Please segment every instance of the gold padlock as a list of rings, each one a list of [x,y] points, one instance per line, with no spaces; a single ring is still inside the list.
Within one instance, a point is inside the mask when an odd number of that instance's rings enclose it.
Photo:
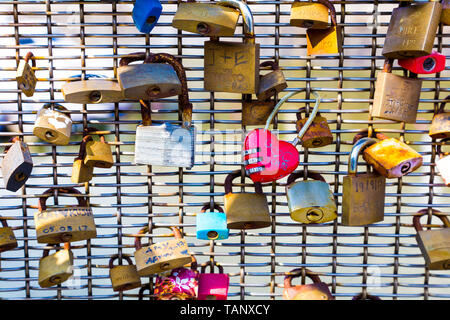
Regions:
[[[316,148],[325,146],[331,144],[333,141],[333,136],[330,129],[326,118],[321,116],[319,111],[316,115],[313,120],[313,121],[301,139],[301,143],[304,148]],[[309,118],[302,118],[301,113],[306,111],[306,107],[301,107],[297,113],[297,117],[296,128],[299,133],[305,125]]]
[[[84,162],[86,155],[86,146],[87,142],[93,140],[90,135],[86,135],[81,141],[80,146],[78,157],[74,158],[74,163],[72,169],[71,181],[75,183],[83,183],[88,182],[92,179],[94,167],[87,165],[86,166]]]
[[[0,216],[0,219],[2,226],[0,229],[0,253],[3,252],[11,250],[19,246],[18,245],[18,244],[13,231],[11,227],[8,226],[6,218]]]
[[[111,168],[114,164],[114,162],[110,146],[106,142],[104,135],[97,130],[97,128],[89,127],[84,130],[84,133],[97,134],[101,137],[99,141],[90,140],[86,142],[86,155],[84,159],[84,164],[87,166],[102,168]]]
[[[450,112],[445,112],[446,101],[441,103],[441,104],[439,109],[433,118],[429,131],[429,136],[434,139],[446,138],[450,138]],[[450,95],[444,99],[450,101]]]
[[[410,123],[415,123],[416,121],[417,113],[423,80],[417,79],[417,74],[410,72],[411,77],[404,77],[392,74],[392,69],[393,59],[386,59],[384,64],[383,71],[377,74],[377,78],[373,103],[373,107],[371,112],[371,116],[374,117]]]
[[[279,66],[277,62],[273,61],[266,61],[260,64],[260,68],[270,67],[272,71],[260,77],[259,87],[256,95],[259,101],[264,101],[287,88],[288,86],[283,73]]]
[[[261,101],[257,100],[253,100],[251,94],[246,94],[243,99],[242,108],[242,123],[244,126],[253,125],[264,125],[275,106],[275,101],[272,99]]]
[[[45,191],[39,199],[38,206],[38,212],[34,213],[34,218],[37,241],[41,243],[57,244],[63,242],[71,242],[85,240],[95,238],[97,233],[92,209],[88,206],[86,198],[76,189],[69,187],[54,187]],[[47,209],[46,203],[47,198],[55,194],[55,190],[59,194],[73,194],[77,195],[78,206],[73,206],[62,208],[57,208]]]
[[[42,257],[39,262],[39,268],[38,283],[41,288],[46,288],[54,286],[62,283],[69,279],[73,274],[73,254],[70,248],[70,243],[66,242],[64,245],[64,249],[60,250],[53,254],[49,255],[49,249],[45,249]]]
[[[290,25],[304,28],[323,29],[328,27],[328,21],[329,19],[328,6],[325,0],[317,0],[317,2],[299,2],[298,0],[294,0],[291,8],[290,19]]]
[[[110,269],[109,274],[114,292],[121,291],[131,290],[136,288],[141,287],[141,281],[135,265],[133,263],[130,257],[126,255],[121,255],[128,263],[128,265],[120,265],[114,266],[113,264],[114,260],[118,259],[119,255],[116,254],[112,256],[109,262],[109,267]]]
[[[30,151],[27,144],[21,141],[18,136],[10,139],[9,142],[14,143],[10,146],[7,146],[4,151],[6,154],[3,158],[1,165],[1,169],[4,181],[5,188],[10,191],[15,192],[23,186],[31,175],[33,164]]]
[[[34,72],[32,68],[36,68],[36,61],[32,52],[28,52],[23,60],[21,60],[17,69],[16,77],[17,83],[18,81],[19,88],[28,98],[34,95],[37,80]],[[31,59],[32,63],[32,67],[27,63]]]
[[[105,103],[112,103],[121,101],[123,98],[123,92],[118,82],[105,79],[102,76],[90,74],[72,77],[72,79],[62,85],[61,90],[63,94],[65,102],[72,103],[88,104]]]
[[[43,140],[56,145],[68,145],[71,136],[72,120],[66,108],[59,104],[55,103],[47,103],[39,110],[35,124],[33,128],[33,134]]]
[[[444,24],[445,25],[450,25],[450,0],[442,0],[442,11],[440,19],[440,22]]]

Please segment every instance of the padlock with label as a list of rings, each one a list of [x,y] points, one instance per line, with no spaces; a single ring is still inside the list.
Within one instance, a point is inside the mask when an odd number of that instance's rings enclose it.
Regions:
[[[284,280],[283,299],[286,300],[335,300],[331,293],[326,283],[323,283],[318,275],[307,269],[305,269],[305,275],[314,282],[311,284],[292,286],[292,279],[298,277],[302,276],[302,269],[298,268],[290,271],[291,275],[287,275]]]
[[[21,60],[17,69],[16,77],[17,83],[18,81],[19,88],[28,98],[34,95],[37,80],[34,72],[32,68],[36,68],[36,61],[32,52],[28,52],[23,60]],[[31,59],[32,63],[32,67],[27,63]]]
[[[446,97],[444,102],[442,102],[439,109],[434,116],[429,130],[429,136],[434,139],[446,138],[450,138],[450,112],[445,112],[446,101],[450,101],[450,95]]]
[[[204,89],[207,91],[220,92],[227,92],[249,94],[256,94],[259,87],[260,44],[255,43],[254,22],[252,14],[248,5],[242,1],[238,0],[224,0],[223,2],[228,6],[238,9],[242,14],[244,26],[244,43],[232,42],[227,42],[216,40],[207,41],[204,45]]]
[[[432,215],[439,218],[443,223],[445,227],[435,230],[424,230],[420,222],[420,218],[427,215],[428,209],[421,209],[413,218],[413,225],[417,232],[416,237],[417,242],[425,261],[427,267],[431,270],[450,270],[450,221],[444,214],[437,210],[432,209]]]
[[[201,209],[201,213],[197,214],[196,219],[196,233],[197,239],[208,240],[221,240],[228,239],[229,235],[229,231],[227,227],[227,222],[226,215],[223,210],[219,205],[215,204],[212,209],[218,210],[218,212],[213,212],[208,204]],[[210,209],[207,211],[205,210]]]
[[[450,25],[450,0],[442,0],[442,11],[440,19],[440,22],[444,24],[445,25]]]
[[[55,103],[47,103],[39,111],[33,129],[33,134],[43,140],[56,145],[68,145],[71,137],[72,121],[67,109],[62,105]]]
[[[328,26],[329,15],[328,10],[328,1],[321,0],[317,0],[317,2],[299,2],[298,0],[294,0],[291,8],[290,17],[290,25],[304,28],[323,29],[327,28]]]
[[[215,262],[214,264],[210,261],[201,266],[201,272],[198,276],[198,300],[227,300],[228,291],[229,285],[229,278],[228,274],[224,274],[223,266]],[[207,265],[214,267],[214,265],[218,267],[220,273],[205,273]]]
[[[423,80],[417,79],[417,74],[410,74],[415,77],[404,77],[397,75],[391,74],[393,59],[386,59],[384,64],[383,71],[378,73],[375,88],[375,92],[373,102],[373,107],[371,111],[371,116],[374,117],[410,123],[415,123],[416,121],[417,113]]]
[[[155,26],[161,14],[162,10],[162,6],[159,0],[136,0],[133,8],[132,15],[133,20],[136,27],[140,32],[145,33],[150,33]]]
[[[58,250],[56,253],[49,255],[49,249],[45,249],[42,257],[39,262],[39,268],[38,283],[41,288],[46,288],[54,286],[62,283],[69,279],[73,274],[73,254],[70,248],[70,243],[66,242],[63,250]]]
[[[92,179],[94,167],[84,164],[84,160],[86,155],[86,143],[93,140],[90,135],[86,135],[82,140],[80,144],[79,155],[74,159],[74,163],[72,167],[71,181],[75,183],[83,183],[88,182]]]
[[[449,141],[450,141],[450,137],[445,139],[441,140],[439,145],[437,147],[437,153],[440,159],[436,161],[436,167],[440,174],[442,179],[443,179],[446,186],[450,186],[450,155],[448,152],[444,153],[441,151],[442,143]]]
[[[275,100],[270,98],[266,100],[262,101],[257,100],[253,100],[251,94],[243,94],[242,113],[242,123],[244,126],[257,125],[264,125],[275,106]]]
[[[430,55],[420,57],[405,59],[399,59],[398,62],[400,66],[414,73],[419,74],[429,74],[441,72],[445,69],[446,56],[434,50]]]
[[[92,210],[88,205],[86,198],[76,189],[69,187],[54,187],[45,191],[39,199],[38,206],[38,211],[34,215],[34,219],[37,241],[41,243],[57,244],[58,243],[80,241],[97,237],[96,227]],[[70,206],[62,208],[52,208],[48,209],[46,205],[47,198],[55,194],[55,191],[58,191],[58,195],[65,194],[73,194],[77,195],[78,206]]]
[[[111,147],[107,143],[103,134],[99,133],[100,139],[99,141],[92,140],[94,139],[87,140],[85,150],[86,148],[86,155],[84,159],[84,164],[87,166],[102,168],[111,168],[114,163],[113,156],[111,151]],[[94,132],[99,132],[96,128],[88,127],[84,131],[91,134],[97,134]]]
[[[436,1],[419,4],[410,4],[403,1],[398,8],[393,9],[382,52],[383,56],[390,59],[399,59],[417,57],[423,56],[431,54],[442,10],[442,5]]]
[[[64,97],[65,102],[72,103],[86,104],[109,103],[120,102],[123,98],[123,92],[118,82],[106,79],[102,76],[91,74],[87,74],[84,76],[79,76],[71,77],[72,79],[61,86],[61,91]]]
[[[283,73],[279,66],[277,62],[273,61],[266,61],[260,64],[260,68],[269,67],[273,70],[270,73],[260,76],[259,86],[257,94],[256,94],[259,101],[264,101],[287,88],[288,86]]]
[[[141,236],[149,232],[149,227],[144,227],[139,231],[139,235],[135,237],[135,248],[136,250],[134,254],[138,273],[141,277],[163,272],[180,267],[191,262],[192,259],[188,247],[186,240],[182,236],[179,229],[175,227],[169,227],[172,229],[175,239],[167,241],[151,244],[151,240],[147,246],[142,246],[141,241]],[[156,227],[152,227],[153,231]]]
[[[271,225],[271,221],[268,203],[266,197],[263,193],[262,186],[260,183],[254,183],[255,191],[257,193],[250,193],[246,192],[236,193],[232,193],[232,180],[241,176],[241,171],[237,170],[227,175],[224,185],[225,187],[224,204],[227,220],[227,225],[228,229],[252,229],[263,228]]]
[[[21,188],[26,182],[31,174],[33,163],[29,149],[27,144],[19,140],[19,137],[15,137],[8,140],[14,144],[5,148],[6,155],[3,158],[1,165],[1,169],[4,181],[5,188],[10,191],[15,192]]]
[[[8,226],[6,218],[0,216],[0,221],[2,225],[2,227],[0,227],[0,253],[3,252],[11,250],[19,246],[18,245],[18,244],[13,231],[11,227]]]
[[[120,257],[117,254],[112,256],[109,262],[109,269],[110,267],[109,275],[111,280],[112,286],[114,292],[121,291],[131,290],[136,288],[141,287],[141,281],[135,265],[133,263],[130,257],[126,255],[121,256],[127,261],[128,265],[120,265],[114,266],[113,262]]]
[[[301,143],[304,148],[316,148],[326,146],[333,142],[333,136],[330,129],[326,118],[321,116],[319,111],[318,112],[310,126],[301,139]],[[308,119],[301,116],[302,112],[306,112],[306,107],[301,107],[297,113],[297,118],[296,127],[297,131],[301,131]]]

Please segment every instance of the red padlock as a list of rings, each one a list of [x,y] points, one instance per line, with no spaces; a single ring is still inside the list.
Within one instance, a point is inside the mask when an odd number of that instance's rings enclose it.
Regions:
[[[414,58],[404,59],[399,59],[398,62],[400,66],[414,73],[419,74],[428,74],[442,72],[445,68],[446,56],[434,51],[429,55]]]
[[[205,273],[206,266],[213,265],[211,261],[201,266],[201,272],[198,278],[198,300],[227,300],[228,291],[229,283],[229,278],[228,274],[223,274],[223,267],[217,263],[213,263],[219,268],[219,273]]]

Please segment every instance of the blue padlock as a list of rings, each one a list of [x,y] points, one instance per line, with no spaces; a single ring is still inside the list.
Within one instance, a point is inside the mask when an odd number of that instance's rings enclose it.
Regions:
[[[201,213],[197,215],[196,219],[196,223],[197,229],[196,228],[197,239],[208,240],[221,240],[229,238],[229,231],[227,227],[226,215],[221,207],[215,204],[213,208],[220,212],[216,212],[210,211],[206,212],[206,209],[210,209],[209,205],[204,206],[201,211]]]
[[[150,33],[155,26],[161,14],[162,10],[162,6],[159,0],[136,0],[133,10],[132,15],[135,25],[140,32],[145,33]]]

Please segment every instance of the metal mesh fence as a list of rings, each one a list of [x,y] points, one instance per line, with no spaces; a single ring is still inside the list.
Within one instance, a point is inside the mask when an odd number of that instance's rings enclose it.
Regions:
[[[255,20],[256,42],[261,44],[261,61],[277,60],[285,75],[289,86],[278,98],[291,91],[305,91],[285,104],[272,123],[282,139],[291,141],[295,134],[296,111],[303,106],[313,106],[312,90],[319,92],[322,99],[320,113],[328,119],[335,141],[324,148],[306,149],[300,148],[300,169],[320,172],[331,186],[341,215],[343,177],[347,174],[347,165],[353,137],[359,129],[371,127],[405,141],[424,156],[424,164],[420,169],[402,178],[387,180],[385,221],[364,227],[341,226],[341,218],[329,223],[314,225],[299,224],[290,219],[285,192],[286,178],[264,185],[272,220],[271,227],[244,231],[231,230],[229,239],[220,241],[196,240],[195,216],[205,204],[215,202],[223,206],[225,176],[231,171],[243,168],[241,153],[246,128],[241,123],[242,96],[238,94],[204,92],[203,87],[203,43],[210,38],[179,31],[170,25],[180,1],[163,1],[163,15],[150,35],[139,33],[133,23],[131,13],[134,1],[0,1],[0,118],[2,146],[6,146],[9,138],[19,133],[29,145],[34,164],[32,175],[23,188],[15,193],[0,189],[0,215],[8,218],[19,244],[17,248],[0,255],[0,299],[137,299],[137,289],[120,293],[112,291],[108,263],[112,254],[134,254],[134,236],[142,227],[152,224],[152,241],[168,240],[169,230],[158,226],[179,226],[199,263],[218,261],[230,276],[229,299],[281,299],[284,273],[298,267],[305,267],[319,274],[337,299],[349,299],[362,291],[386,299],[450,299],[450,271],[427,270],[416,241],[411,217],[422,208],[434,208],[446,213],[450,207],[450,192],[435,169],[436,142],[427,135],[433,114],[449,93],[449,68],[440,73],[419,76],[424,79],[417,122],[409,124],[370,118],[369,111],[372,105],[376,75],[383,65],[382,49],[391,13],[399,1],[334,1],[344,40],[342,53],[338,56],[307,57],[305,29],[289,26],[291,1],[248,1]],[[139,103],[135,101],[85,105],[64,103],[60,87],[69,77],[81,74],[100,74],[112,79],[117,78],[118,61],[122,55],[138,51],[155,53],[164,52],[181,58],[186,70],[197,136],[195,166],[190,170],[167,167],[151,167],[133,164],[135,129],[141,120]],[[40,194],[52,186],[74,186],[87,196],[95,216],[98,236],[91,240],[72,243],[75,270],[73,279],[56,287],[42,289],[38,284],[38,265],[44,246],[37,243],[33,217]],[[73,161],[77,155],[83,129],[91,125],[106,132],[105,136],[112,149],[115,163],[111,169],[96,169],[94,177],[88,184],[73,184],[70,179]],[[47,102],[59,102],[70,110],[74,125],[69,146],[54,146],[34,137],[32,131],[37,111]],[[19,62],[29,50],[36,56],[37,91],[29,99],[18,90],[15,74]],[[177,98],[173,97],[152,102],[154,122],[168,121],[178,123]],[[445,55],[450,56],[449,27],[440,24],[433,48]],[[77,203],[75,199],[62,195],[48,200],[49,205],[67,205]],[[250,179],[235,181],[234,190],[253,190]],[[240,19],[234,40],[241,41],[242,23]],[[440,221],[430,216],[426,224],[440,225]],[[359,170],[364,172],[367,167],[361,159]],[[152,282],[154,278],[144,277],[142,283]],[[403,74],[395,64],[394,73]]]

